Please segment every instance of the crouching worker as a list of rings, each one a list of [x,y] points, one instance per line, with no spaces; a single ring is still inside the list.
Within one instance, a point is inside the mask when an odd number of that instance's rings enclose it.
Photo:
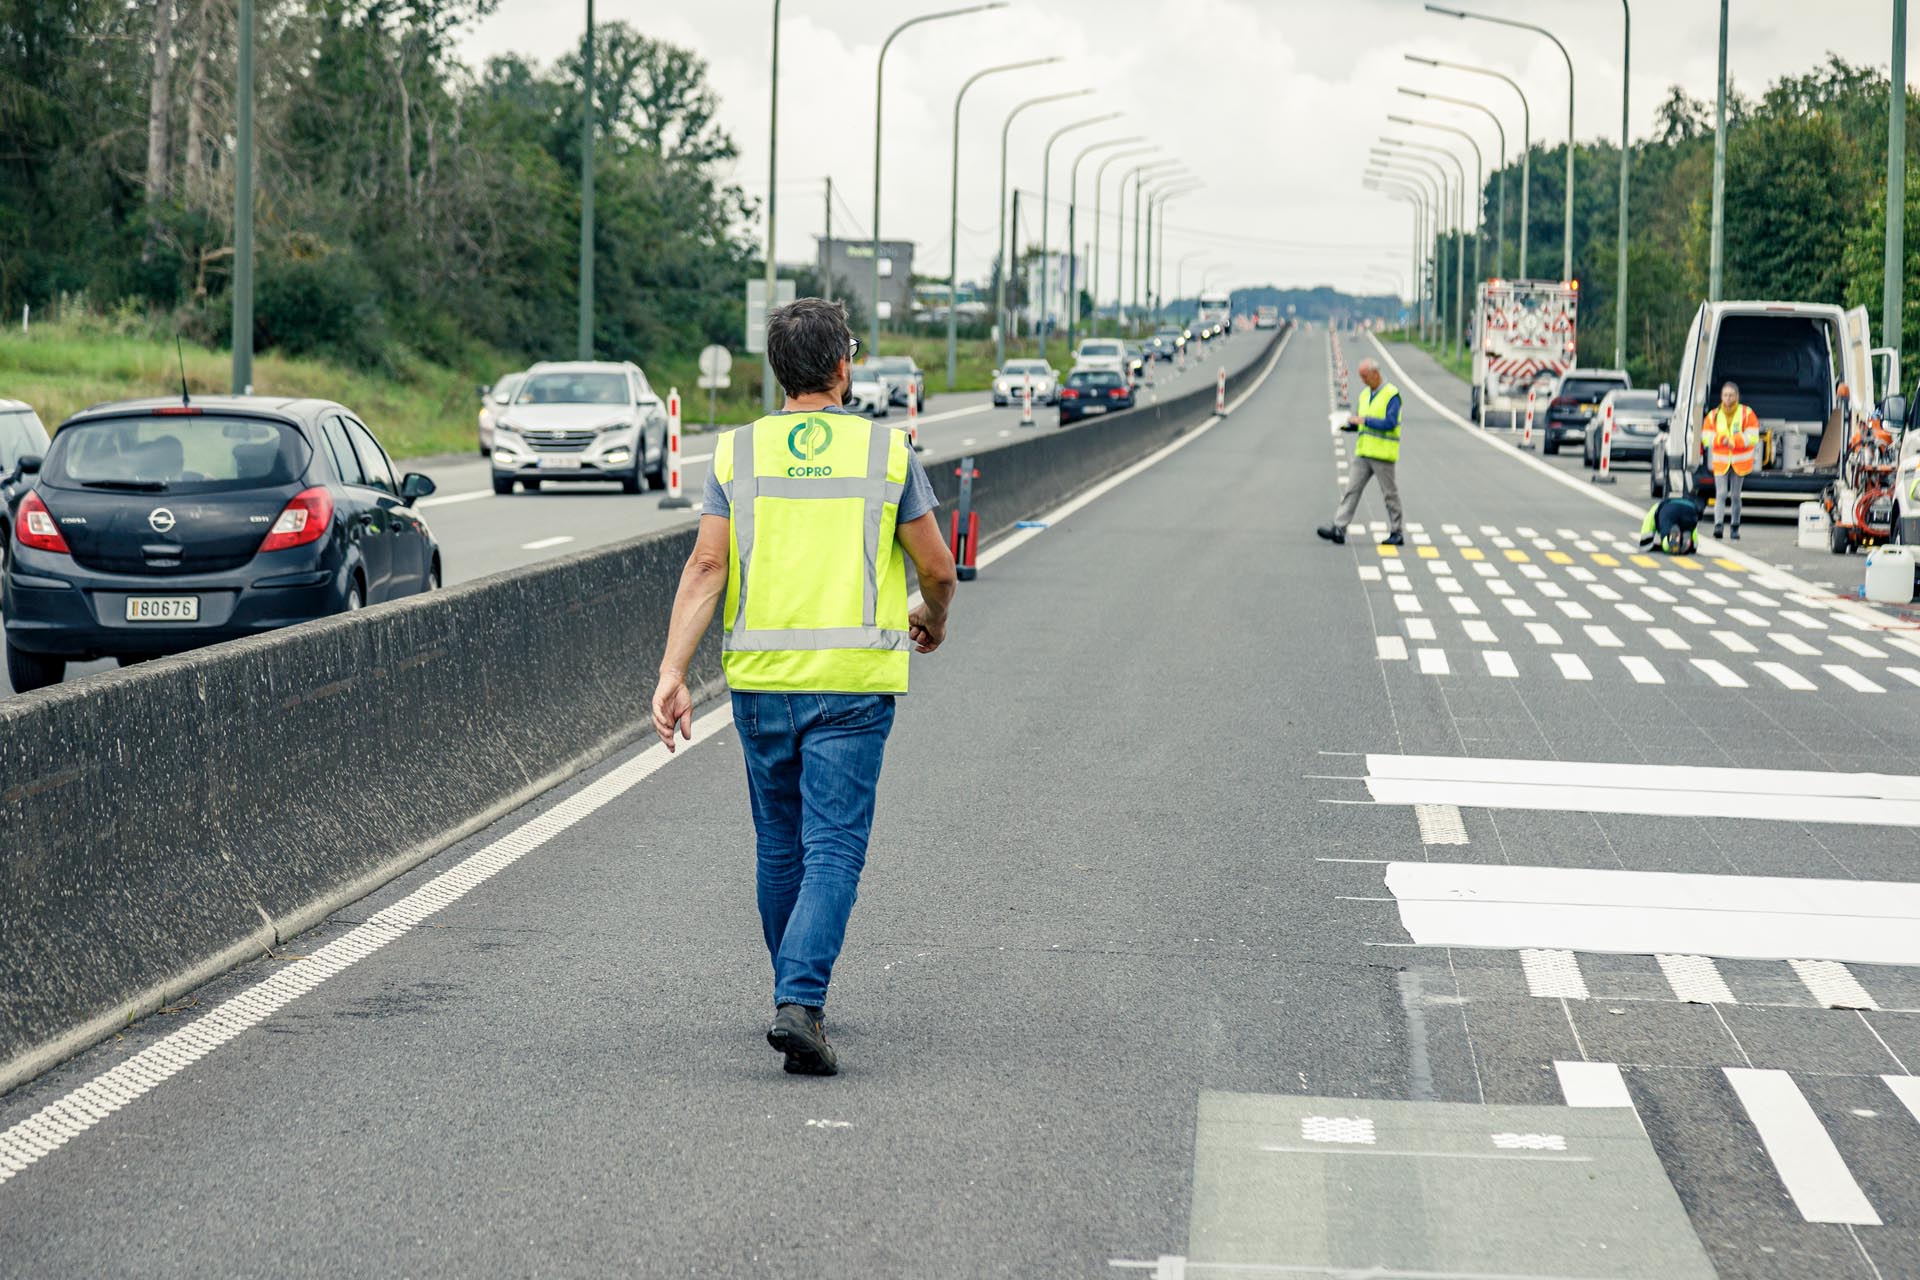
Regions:
[[[1658,501],[1647,511],[1640,530],[1639,545],[1644,551],[1657,547],[1667,554],[1678,555],[1690,554],[1696,550],[1696,531],[1702,512],[1701,504],[1693,497],[1677,496]]]

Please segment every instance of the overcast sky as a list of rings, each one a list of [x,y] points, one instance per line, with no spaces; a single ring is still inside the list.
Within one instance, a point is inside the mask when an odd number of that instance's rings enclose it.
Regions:
[[[984,271],[994,252],[1000,132],[1009,109],[1028,97],[1091,86],[1094,95],[1024,111],[1011,131],[1010,184],[1038,193],[1046,135],[1067,122],[1118,110],[1120,119],[1065,135],[1054,148],[1055,244],[1065,239],[1064,191],[1073,157],[1088,144],[1137,134],[1189,168],[1206,189],[1169,206],[1165,283],[1171,296],[1180,259],[1188,294],[1208,272],[1210,284],[1332,285],[1354,291],[1404,290],[1412,239],[1408,209],[1360,186],[1367,147],[1409,105],[1474,130],[1492,163],[1495,131],[1485,117],[1412,101],[1393,92],[1400,83],[1484,101],[1500,113],[1516,155],[1521,123],[1517,97],[1495,80],[1406,64],[1404,52],[1497,67],[1518,80],[1532,102],[1534,139],[1557,144],[1566,134],[1566,68],[1550,42],[1531,33],[1426,13],[1418,0],[1014,0],[1008,8],[917,26],[895,41],[886,69],[882,234],[917,241],[916,271],[945,274],[954,93],[971,72],[996,64],[1058,54],[1061,64],[983,78],[967,96],[960,135],[959,269],[963,280]],[[810,259],[824,220],[823,177],[831,175],[838,195],[834,233],[872,232],[874,73],[880,43],[895,23],[966,0],[785,0],[781,44],[778,253],[783,262]],[[700,0],[696,4],[598,0],[595,15],[692,48],[708,60],[723,119],[741,154],[733,179],[756,198],[767,192],[771,0]],[[1888,64],[1888,0],[1734,0],[1729,74],[1747,92],[1835,53],[1857,63]],[[1577,78],[1576,131],[1582,139],[1620,136],[1621,14],[1613,0],[1454,0],[1463,6],[1549,26],[1573,53]],[[1718,4],[1710,0],[1636,4],[1631,77],[1631,132],[1645,137],[1657,102],[1676,81],[1704,100],[1714,92]],[[578,0],[504,0],[464,43],[470,61],[509,51],[548,62],[577,40],[585,6]],[[1107,170],[1101,295],[1112,296],[1115,192],[1131,158]],[[1081,167],[1081,244],[1092,241],[1094,151]],[[1025,234],[1038,241],[1037,202],[1022,200]],[[1577,181],[1614,185],[1618,173],[1579,173]]]

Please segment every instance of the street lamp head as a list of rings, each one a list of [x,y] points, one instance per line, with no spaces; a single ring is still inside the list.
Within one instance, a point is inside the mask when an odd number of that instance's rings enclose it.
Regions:
[[[1413,119],[1404,116],[1391,114],[1386,117],[1389,122],[1406,125],[1412,125],[1416,123]]]
[[[1403,55],[1406,60],[1421,65],[1437,67],[1442,65],[1440,60],[1411,53],[1407,53]]]
[[[1424,8],[1429,12],[1444,16],[1448,16],[1465,19],[1468,15],[1465,11],[1431,3],[1426,3]]]
[[[1426,99],[1430,96],[1428,93],[1405,86],[1399,86],[1396,91],[1403,95],[1421,99]]]
[[[1384,136],[1379,139],[1381,143],[1394,147],[1405,147],[1409,145],[1406,141],[1401,139]]]

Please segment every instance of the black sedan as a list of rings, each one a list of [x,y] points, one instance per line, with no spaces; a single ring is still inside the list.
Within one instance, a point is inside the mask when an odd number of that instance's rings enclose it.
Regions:
[[[259,633],[434,588],[441,580],[441,551],[412,504],[435,487],[417,472],[397,478],[389,458],[357,414],[325,401],[235,396],[181,402],[153,400],[97,406],[63,423],[43,457],[24,460],[35,483],[18,504],[7,571],[0,586],[9,679],[21,693],[60,682],[69,662],[114,656],[121,664]]]
[[[1570,369],[1561,377],[1547,406],[1542,427],[1542,453],[1555,455],[1562,444],[1573,438],[1584,440],[1589,428],[1598,426],[1596,418],[1600,403],[1608,393],[1617,389],[1631,389],[1630,379],[1623,372],[1591,369]]]
[[[1134,393],[1128,378],[1116,370],[1099,368],[1095,369],[1076,369],[1069,374],[1059,393],[1059,421],[1062,426],[1093,416],[1133,408]]]

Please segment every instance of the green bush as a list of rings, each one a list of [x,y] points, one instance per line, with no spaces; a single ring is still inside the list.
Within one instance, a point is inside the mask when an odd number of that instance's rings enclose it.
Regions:
[[[256,352],[278,349],[292,356],[327,356],[361,368],[391,370],[393,362],[385,316],[379,304],[380,290],[371,273],[349,253],[332,251],[309,257],[262,258],[256,287],[254,324]]]

